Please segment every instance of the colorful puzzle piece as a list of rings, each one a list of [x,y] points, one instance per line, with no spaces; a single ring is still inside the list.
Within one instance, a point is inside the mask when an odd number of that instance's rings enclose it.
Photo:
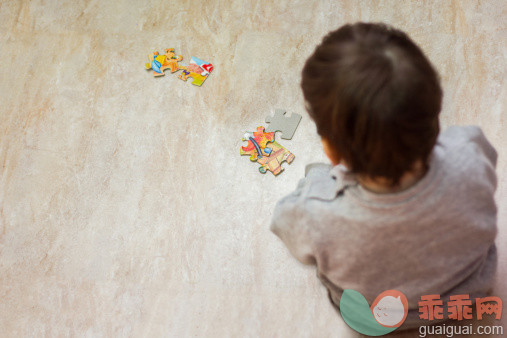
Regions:
[[[275,116],[267,116],[265,120],[269,125],[266,132],[271,132],[282,131],[282,137],[280,138],[290,140],[293,136],[295,131],[302,117],[299,114],[293,113],[289,116],[287,116],[287,111],[280,109],[276,109],[274,115]]]
[[[271,153],[268,157],[264,157],[257,160],[258,163],[262,165],[259,169],[260,172],[264,174],[268,170],[272,172],[276,176],[284,170],[281,166],[281,163],[285,161],[289,164],[295,159],[295,155],[290,152],[276,142],[270,144],[271,149]]]
[[[145,69],[153,69],[153,76],[163,76],[166,69],[170,69],[171,73],[178,71],[181,67],[177,63],[184,58],[180,55],[175,55],[174,48],[165,49],[165,55],[159,55],[159,52],[154,52],[150,57],[150,62],[145,64]]]
[[[245,133],[243,140],[248,142],[247,146],[243,146],[240,151],[240,155],[251,155],[250,158],[251,161],[255,161],[259,158],[261,158],[264,156],[269,156],[270,152],[270,148],[266,148],[268,142],[273,142],[275,137],[274,133],[265,133],[263,126],[258,127],[256,132],[253,132],[253,136],[251,133]]]
[[[285,161],[290,164],[294,160],[295,156],[279,144],[274,141],[275,137],[274,132],[268,133],[264,132],[264,127],[260,126],[254,134],[246,133],[244,136],[243,141],[248,141],[247,146],[241,147],[240,154],[243,155],[250,155],[250,161],[256,161],[262,166],[258,168],[261,173],[266,173],[269,169],[275,176],[284,171],[280,164]]]
[[[188,66],[183,66],[179,67],[184,71],[179,77],[179,78],[186,81],[189,77],[193,79],[192,85],[201,86],[213,69],[213,65],[197,58],[196,57],[192,57],[190,62]]]

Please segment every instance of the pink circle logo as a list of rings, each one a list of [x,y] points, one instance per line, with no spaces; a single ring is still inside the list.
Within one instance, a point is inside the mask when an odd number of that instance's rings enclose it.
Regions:
[[[386,290],[377,296],[371,307],[371,311],[376,321],[384,327],[395,328],[399,327],[406,319],[408,311],[408,302],[406,296],[398,290]]]

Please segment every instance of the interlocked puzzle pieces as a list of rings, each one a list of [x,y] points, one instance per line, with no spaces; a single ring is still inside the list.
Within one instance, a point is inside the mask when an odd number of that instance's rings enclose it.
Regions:
[[[192,85],[201,86],[213,69],[213,65],[197,58],[192,56],[191,60],[188,66],[182,66],[183,73],[178,76],[185,82],[189,77],[193,79]]]
[[[268,133],[264,132],[264,127],[258,127],[256,132],[250,133],[246,133],[244,136],[243,141],[248,141],[247,146],[241,146],[240,155],[250,155],[250,161],[256,161],[260,164],[259,171],[263,174],[270,170],[275,176],[284,171],[280,164],[285,161],[290,164],[294,160],[295,156],[290,152],[276,142],[274,142],[275,136],[275,132],[270,132]]]
[[[179,78],[185,81],[189,78],[193,78],[192,85],[201,86],[213,69],[213,65],[198,58],[192,56],[189,65],[183,66],[178,65],[178,62],[184,58],[180,55],[176,55],[173,48],[165,49],[165,54],[160,55],[158,51],[149,56],[150,62],[144,65],[147,70],[152,69],[154,77],[165,75],[164,71],[169,68],[172,74],[173,73],[181,69],[183,70],[183,73],[179,75]]]
[[[159,55],[158,51],[153,53],[150,57],[150,62],[145,64],[145,69],[153,69],[153,76],[161,76],[165,75],[164,71],[169,68],[172,74],[180,69],[178,62],[184,58],[180,55],[175,55],[174,48],[170,48],[165,50],[165,54]]]
[[[275,116],[267,116],[265,120],[269,125],[266,131],[271,132],[282,131],[282,137],[280,138],[290,140],[293,136],[295,131],[302,117],[298,114],[292,113],[290,117],[286,115],[286,111],[281,109],[276,109],[274,115]]]

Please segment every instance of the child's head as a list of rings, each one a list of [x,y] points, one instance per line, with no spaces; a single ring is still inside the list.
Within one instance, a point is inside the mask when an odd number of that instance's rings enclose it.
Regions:
[[[439,132],[438,116],[441,108],[442,94],[438,75],[424,54],[405,33],[382,24],[357,23],[352,25],[346,25],[328,34],[307,61],[302,72],[302,88],[309,112],[333,162],[343,161],[351,172],[371,178],[385,178],[394,185],[398,184],[403,173],[410,171],[419,160],[427,168],[429,157]]]

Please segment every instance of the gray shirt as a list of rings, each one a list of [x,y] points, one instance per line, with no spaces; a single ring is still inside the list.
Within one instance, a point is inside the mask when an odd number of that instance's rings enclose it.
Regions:
[[[496,248],[494,242],[497,231],[496,220],[497,211],[494,196],[497,183],[495,171],[497,154],[478,126],[450,127],[439,136],[430,158],[430,168],[424,177],[413,186],[399,193],[379,194],[368,191],[356,182],[353,175],[340,165],[333,167],[324,164],[310,165],[305,178],[300,181],[295,192],[277,202],[270,229],[285,243],[293,256],[303,263],[316,265],[318,277],[328,290],[330,300],[338,307],[343,289],[352,289],[361,293],[370,305],[381,292],[391,289],[400,290],[408,299],[409,313],[403,327],[408,328],[420,325],[418,303],[423,295],[439,294],[444,302],[452,295],[469,294],[472,301],[490,292],[496,267]]]

